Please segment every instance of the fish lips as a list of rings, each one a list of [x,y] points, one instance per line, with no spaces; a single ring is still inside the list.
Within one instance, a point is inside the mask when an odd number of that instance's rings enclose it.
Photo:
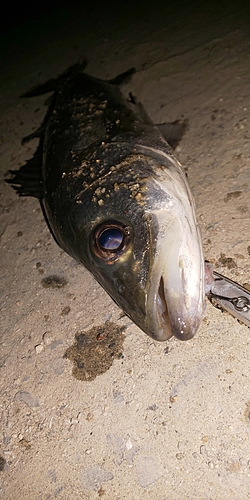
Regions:
[[[176,219],[169,223],[168,237],[158,242],[153,265],[151,272],[151,276],[147,299],[148,321],[148,335],[159,341],[164,341],[174,336],[181,340],[189,340],[194,336],[198,329],[203,315],[205,298],[204,285],[204,263],[199,232],[197,227],[197,235],[192,234],[192,238],[183,239],[183,234],[184,228],[181,228],[180,221]]]

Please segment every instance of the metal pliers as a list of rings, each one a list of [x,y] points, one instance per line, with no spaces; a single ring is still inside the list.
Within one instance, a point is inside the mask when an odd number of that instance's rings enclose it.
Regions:
[[[211,303],[216,307],[223,310],[226,310],[240,321],[250,327],[250,292],[245,288],[237,283],[222,275],[218,273],[213,270],[213,281],[210,290],[207,295]]]

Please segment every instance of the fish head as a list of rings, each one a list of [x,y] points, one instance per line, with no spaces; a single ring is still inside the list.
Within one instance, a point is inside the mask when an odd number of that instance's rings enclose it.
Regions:
[[[80,189],[75,198],[74,211],[64,210],[68,215],[68,228],[64,232],[67,236],[67,245],[60,241],[61,246],[90,270],[97,280],[129,317],[147,334],[155,340],[164,341],[173,335],[182,340],[191,339],[199,327],[204,308],[204,264],[200,234],[195,215],[194,202],[185,177],[176,159],[170,155],[160,153],[150,148],[138,147],[138,151],[120,162],[95,183],[81,182],[81,186],[85,185],[85,189]]]
[[[195,203],[191,193],[185,176],[179,163],[174,156],[154,151],[152,153],[153,174],[147,184],[147,204],[151,222],[151,240],[154,245],[154,254],[151,265],[147,296],[148,324],[148,329],[152,337],[158,340],[165,340],[172,335],[181,340],[189,340],[194,336],[198,329],[201,321],[205,306],[204,273],[204,259],[200,231],[197,223],[195,211]]]

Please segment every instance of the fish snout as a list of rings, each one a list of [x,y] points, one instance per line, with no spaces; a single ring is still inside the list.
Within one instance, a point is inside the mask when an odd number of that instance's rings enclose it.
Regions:
[[[171,225],[172,231],[168,231],[166,239],[160,240],[158,237],[158,245],[151,273],[151,279],[148,294],[148,334],[157,340],[164,341],[174,336],[181,340],[188,340],[192,338],[198,330],[203,314],[205,301],[204,262],[200,234],[198,228],[194,227],[192,234],[181,230],[180,224],[177,220]]]

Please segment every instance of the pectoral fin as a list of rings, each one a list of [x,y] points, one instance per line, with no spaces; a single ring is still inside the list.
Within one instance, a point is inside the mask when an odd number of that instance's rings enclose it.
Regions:
[[[43,185],[42,172],[42,145],[41,140],[37,149],[32,158],[27,161],[19,170],[11,170],[8,172],[14,176],[12,179],[6,179],[5,181],[13,187],[20,196],[31,196],[40,199],[44,197]]]
[[[158,124],[156,125],[165,139],[172,148],[175,149],[181,140],[188,126],[188,120],[185,120],[181,122],[180,120],[176,120],[175,122],[169,123]]]

